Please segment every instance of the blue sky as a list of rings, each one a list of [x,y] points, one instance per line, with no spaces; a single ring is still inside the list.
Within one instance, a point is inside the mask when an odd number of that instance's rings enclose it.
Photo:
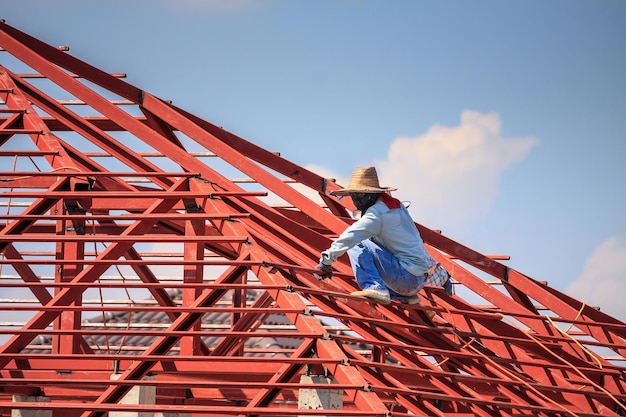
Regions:
[[[396,197],[410,201],[415,220],[483,253],[511,255],[510,266],[626,321],[626,307],[621,299],[626,291],[626,2],[622,0],[429,1],[415,0],[296,0],[68,1],[23,0],[3,3],[0,15],[6,22],[51,44],[70,46],[70,54],[110,72],[126,72],[131,83],[188,110],[286,158],[345,184],[354,167],[376,165],[383,185],[397,187]]]

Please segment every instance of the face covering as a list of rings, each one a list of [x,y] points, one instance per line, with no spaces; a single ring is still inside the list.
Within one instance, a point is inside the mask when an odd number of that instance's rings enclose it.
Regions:
[[[366,212],[368,208],[375,204],[378,198],[379,197],[377,193],[355,193],[350,195],[352,200],[356,208],[363,214]]]

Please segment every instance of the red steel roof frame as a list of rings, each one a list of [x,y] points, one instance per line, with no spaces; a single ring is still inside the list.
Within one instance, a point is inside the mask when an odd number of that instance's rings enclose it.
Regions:
[[[124,74],[109,74],[2,22],[0,28],[0,158],[0,181],[6,214],[0,216],[0,287],[28,292],[36,301],[2,300],[0,312],[31,311],[28,319],[18,326],[2,323],[0,331],[7,339],[0,348],[0,416],[9,415],[11,409],[51,409],[55,416],[99,416],[111,411],[164,411],[216,416],[298,416],[298,393],[301,388],[329,388],[325,385],[300,383],[300,375],[313,372],[333,377],[333,388],[342,390],[343,410],[306,410],[307,415],[404,416],[412,415],[551,416],[607,416],[625,413],[624,362],[626,325],[612,317],[420,224],[416,225],[433,256],[453,274],[457,295],[447,296],[438,288],[424,288],[422,305],[374,305],[349,296],[355,285],[348,259],[342,259],[332,280],[317,281],[312,274],[321,250],[350,223],[350,203],[328,195],[337,184],[122,80]],[[102,302],[97,307],[85,301],[88,289],[142,290],[153,299],[152,304]],[[131,314],[138,311],[165,313],[168,325],[147,330],[130,323]],[[297,348],[250,349],[246,343],[254,337],[297,338]],[[133,386],[156,386],[156,404],[120,404]],[[230,313],[232,322],[222,330],[203,328],[201,317],[216,311]],[[269,314],[285,315],[291,324],[283,330],[264,328]],[[107,326],[107,313],[127,312],[130,325],[120,328]],[[128,348],[122,339],[128,334],[146,336],[146,346]],[[2,61],[7,55],[35,73],[15,73]],[[123,273],[105,282],[104,277],[113,268],[131,270],[136,280],[126,280]],[[121,338],[116,349],[93,344],[95,337]],[[95,329],[84,325],[88,315],[102,315],[102,327]],[[214,161],[247,178],[230,180]],[[177,280],[167,279],[161,271],[171,266],[181,273]],[[167,244],[171,251],[159,256],[148,249]],[[69,95],[71,100],[54,99],[47,89]],[[20,396],[47,397],[49,402],[19,400]],[[36,344],[41,335],[50,336],[49,347]],[[173,299],[169,289],[182,289],[182,300]],[[206,345],[206,334],[220,338],[216,344]]]

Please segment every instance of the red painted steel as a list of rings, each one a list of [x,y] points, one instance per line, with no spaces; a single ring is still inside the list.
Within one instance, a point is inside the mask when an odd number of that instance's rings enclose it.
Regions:
[[[626,411],[625,354],[626,324],[499,262],[508,258],[486,256],[417,223],[431,254],[453,273],[456,295],[449,297],[438,288],[424,288],[422,305],[372,305],[348,294],[356,288],[348,260],[342,259],[332,280],[318,281],[312,276],[319,254],[350,221],[350,203],[327,194],[341,186],[124,81],[122,73],[108,74],[3,22],[0,31],[0,201],[0,416],[9,416],[12,410],[51,410],[53,416],[100,416],[112,411],[156,411],[208,416],[384,415],[573,416],[623,415]],[[298,410],[299,390],[330,388],[327,384],[300,383],[301,374],[329,376],[342,394],[343,410]],[[155,401],[149,404],[120,404],[130,389],[156,387]],[[10,55],[37,73],[14,72],[2,59]],[[53,98],[60,87],[74,98],[70,101]],[[296,183],[312,191],[306,196],[291,186]]]

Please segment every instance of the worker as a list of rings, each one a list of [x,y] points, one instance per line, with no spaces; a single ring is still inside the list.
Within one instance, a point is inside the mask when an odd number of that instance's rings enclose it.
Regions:
[[[393,299],[407,304],[417,304],[421,301],[418,292],[426,285],[442,286],[446,294],[452,295],[452,284],[448,272],[432,258],[426,249],[416,226],[405,206],[390,195],[396,188],[380,187],[376,167],[356,168],[353,173],[346,188],[330,193],[339,196],[350,196],[356,208],[361,213],[360,218],[348,227],[321,255],[317,269],[316,278],[321,279],[332,277],[332,263],[347,251],[360,291],[350,293],[354,296],[361,296],[381,304],[389,304]]]

